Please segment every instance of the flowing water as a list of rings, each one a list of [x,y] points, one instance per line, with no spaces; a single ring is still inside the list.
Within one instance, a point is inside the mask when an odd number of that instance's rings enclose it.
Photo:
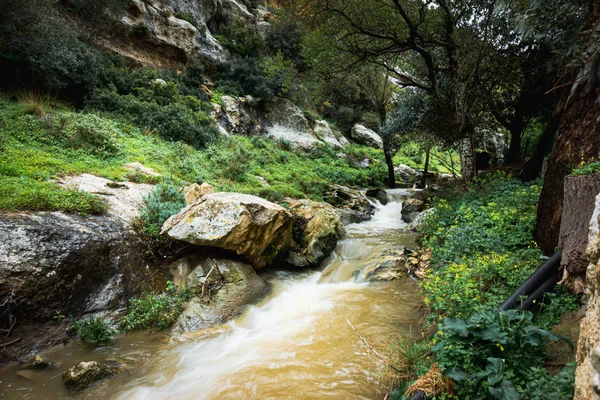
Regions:
[[[377,205],[376,213],[369,222],[347,226],[347,238],[342,240],[320,270],[300,272],[267,272],[264,277],[273,285],[272,295],[260,304],[252,307],[241,317],[221,327],[169,339],[163,335],[135,334],[120,340],[113,346],[92,350],[76,342],[64,348],[51,350],[47,355],[64,367],[42,372],[29,373],[27,377],[15,375],[18,369],[12,368],[0,373],[0,398],[71,398],[62,385],[60,374],[65,368],[80,361],[117,359],[132,367],[116,378],[77,397],[115,399],[381,399],[379,380],[381,371],[376,360],[348,323],[375,348],[384,349],[385,344],[397,337],[418,333],[411,330],[418,317],[415,307],[417,299],[414,283],[408,279],[383,283],[364,283],[361,271],[378,260],[382,250],[399,245],[414,246],[414,236],[406,231],[400,215],[401,202],[391,202],[385,206]],[[400,199],[404,192],[395,190],[391,195]]]

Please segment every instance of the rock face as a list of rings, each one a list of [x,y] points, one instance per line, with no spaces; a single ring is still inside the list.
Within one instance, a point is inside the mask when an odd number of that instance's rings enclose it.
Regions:
[[[417,217],[419,213],[423,211],[424,207],[424,202],[421,200],[413,198],[409,198],[403,202],[402,209],[402,218],[405,222],[410,223],[414,221]]]
[[[250,265],[230,260],[210,258],[202,261],[187,260],[187,262],[197,266],[187,277],[187,286],[193,288],[198,295],[189,302],[175,324],[174,330],[180,332],[204,329],[218,325],[236,317],[242,313],[249,304],[255,303],[264,297],[269,291],[269,286],[254,270]]]
[[[356,223],[365,221],[371,218],[375,208],[360,191],[340,185],[330,185],[324,195],[324,200],[338,209],[337,211],[343,224]]]
[[[299,231],[296,235],[292,248],[288,253],[287,262],[297,267],[313,267],[318,266],[320,262],[332,252],[338,241],[345,233],[343,226],[338,215],[333,207],[329,203],[315,202],[308,200],[300,200],[291,203],[290,209],[293,214],[296,221],[295,228]]]
[[[152,287],[154,281],[158,287],[165,283],[146,268],[142,258],[143,251],[135,238],[117,221],[104,217],[79,217],[58,213],[38,213],[34,214],[1,214],[0,220],[0,304],[11,304],[13,314],[18,321],[9,340],[13,337],[24,339],[0,352],[0,362],[13,360],[33,351],[39,351],[63,341],[64,329],[54,332],[57,325],[53,318],[56,312],[77,316],[88,313],[118,313],[125,307],[128,298]],[[0,327],[6,321],[2,317]]]
[[[335,149],[343,150],[345,145],[340,142],[338,138],[331,129],[327,121],[319,120],[315,122],[313,129],[316,136],[322,141],[328,144]],[[347,145],[347,139],[346,142]]]
[[[196,203],[187,207],[178,214],[168,219],[163,226],[162,233],[173,239],[183,241],[194,245],[214,247],[234,251],[248,260],[257,268],[261,268],[273,261],[288,248],[291,241],[292,231],[292,216],[287,210],[280,206],[255,196],[235,193],[215,193],[206,195]]]
[[[211,184],[205,183],[200,184],[195,183],[191,185],[184,188],[184,195],[185,201],[187,205],[191,205],[195,203],[201,199],[205,195],[209,194],[214,193],[214,189]]]
[[[600,353],[600,233],[599,229],[600,219],[600,194],[595,199],[594,211],[589,224],[588,243],[586,251],[589,262],[587,270],[585,291],[584,296],[587,310],[580,326],[580,335],[577,347],[576,357],[578,366],[576,371],[575,394],[575,400],[600,400],[600,397],[594,390],[600,379],[594,377],[600,374],[599,354],[594,357],[594,353]],[[596,361],[596,366],[592,364]]]
[[[100,382],[105,379],[113,377],[118,374],[118,368],[110,365],[100,363],[93,361],[88,362],[82,362],[70,368],[63,373],[62,376],[64,384],[70,389],[74,391],[82,391]]]
[[[281,98],[277,98],[269,103],[267,106],[266,120],[268,121],[266,131],[266,136],[276,140],[285,140],[289,142],[292,149],[310,152],[314,150],[316,146],[322,143],[314,133],[310,126],[301,109],[289,100]]]
[[[358,143],[368,146],[380,149],[383,149],[383,142],[381,138],[378,134],[362,125],[358,124],[355,124],[351,131],[351,138]]]
[[[216,110],[215,116],[222,128],[228,132],[243,135],[259,135],[262,131],[262,127],[257,109],[258,105],[258,100],[250,96],[236,98],[229,96],[224,96],[221,98],[222,104],[220,110]]]

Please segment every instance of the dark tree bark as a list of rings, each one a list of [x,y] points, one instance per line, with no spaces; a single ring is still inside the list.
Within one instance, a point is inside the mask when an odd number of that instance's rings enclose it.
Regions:
[[[571,90],[570,97],[561,120],[555,145],[552,151],[538,207],[536,233],[536,239],[541,249],[548,254],[552,253],[558,244],[560,226],[563,209],[564,183],[564,178],[570,173],[571,169],[585,163],[596,161],[600,158],[600,106],[597,99],[600,95],[600,88],[598,77],[598,60],[593,57],[586,62],[585,66],[580,72]],[[597,54],[595,47],[592,43],[589,54]]]
[[[506,163],[516,163],[521,161],[521,140],[525,124],[522,116],[517,116],[512,122],[509,129],[511,138],[510,143],[509,149],[505,159]]]
[[[384,146],[384,151],[385,159],[388,171],[387,186],[390,188],[394,188],[396,187],[395,178],[395,174],[393,162],[393,158],[391,152],[387,146]]]

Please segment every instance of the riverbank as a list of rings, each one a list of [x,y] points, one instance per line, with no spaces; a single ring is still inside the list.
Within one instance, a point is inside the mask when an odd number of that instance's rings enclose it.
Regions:
[[[435,210],[423,223],[420,243],[432,251],[426,277],[419,285],[429,317],[422,337],[414,344],[402,343],[395,348],[392,365],[403,372],[404,383],[394,393],[394,399],[401,399],[410,384],[417,382],[412,390],[426,387],[420,378],[435,364],[439,365],[442,372],[458,381],[455,385],[438,388],[466,400],[478,395],[491,396],[494,389],[505,395],[525,396],[529,398],[572,398],[575,367],[563,358],[560,373],[553,367],[551,375],[543,368],[550,355],[545,353],[545,338],[556,342],[559,338],[548,333],[561,322],[561,316],[580,307],[579,300],[559,285],[554,293],[549,293],[532,312],[496,312],[497,308],[545,259],[533,239],[538,199],[541,187],[540,183],[523,184],[516,180],[499,175],[477,180],[467,188],[447,189],[436,198],[432,205]],[[535,331],[541,335],[523,342],[518,337]],[[497,363],[494,375],[489,374],[492,363]],[[545,387],[546,393],[540,393],[541,387]],[[575,361],[571,351],[570,361]],[[477,326],[485,326],[482,332]]]

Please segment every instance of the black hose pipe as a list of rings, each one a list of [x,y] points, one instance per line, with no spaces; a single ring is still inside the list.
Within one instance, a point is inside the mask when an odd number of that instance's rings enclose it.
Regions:
[[[561,259],[561,252],[557,252],[541,266],[498,308],[503,311],[515,308],[519,303],[520,298],[523,296],[527,296],[529,300],[530,295],[537,292],[540,287],[544,286],[552,278],[556,281]]]
[[[558,274],[552,276],[536,290],[521,304],[519,308],[525,310],[530,310],[536,303],[539,304],[539,302],[543,300],[544,295],[549,292],[556,286],[557,282]]]

